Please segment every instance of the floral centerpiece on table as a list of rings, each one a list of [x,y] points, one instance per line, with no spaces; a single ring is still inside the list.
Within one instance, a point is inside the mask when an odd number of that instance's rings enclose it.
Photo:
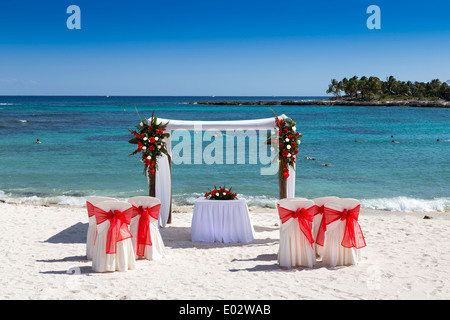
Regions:
[[[156,171],[158,157],[164,154],[168,155],[164,139],[169,137],[170,134],[164,132],[168,124],[168,122],[164,124],[160,122],[158,123],[157,117],[154,117],[154,110],[150,120],[144,119],[144,120],[138,115],[140,119],[140,124],[136,126],[137,130],[128,129],[133,136],[135,137],[128,141],[129,143],[138,145],[137,149],[129,155],[131,156],[141,152],[141,160],[144,164],[144,175],[150,173],[152,176]]]
[[[214,185],[214,190],[210,190],[210,192],[206,192],[205,194],[205,198],[212,200],[233,200],[237,199],[237,194],[231,192],[232,186],[228,189],[226,189],[224,184],[224,187],[219,186],[219,188],[215,187]]]
[[[297,155],[300,143],[300,141],[298,138],[302,137],[302,134],[296,131],[296,125],[294,120],[283,115],[279,118],[277,115],[275,118],[276,125],[279,131],[279,140],[275,139],[279,144],[279,169],[282,173],[285,180],[289,177],[289,166],[294,167],[295,161],[296,163],[295,156]]]

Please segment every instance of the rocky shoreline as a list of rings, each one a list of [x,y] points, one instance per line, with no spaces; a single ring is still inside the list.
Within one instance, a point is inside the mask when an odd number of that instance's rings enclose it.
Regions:
[[[321,99],[319,100],[303,100],[295,101],[291,100],[281,101],[202,101],[190,102],[190,104],[217,105],[229,105],[233,106],[246,105],[280,105],[303,106],[307,105],[310,106],[379,106],[395,106],[418,107],[448,108],[450,107],[450,101],[439,100],[435,101],[419,100],[388,100],[384,101],[374,100],[363,100]]]

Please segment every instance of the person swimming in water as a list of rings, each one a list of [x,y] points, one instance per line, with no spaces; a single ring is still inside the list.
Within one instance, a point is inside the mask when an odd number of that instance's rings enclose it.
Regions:
[[[36,144],[40,144],[41,142],[38,137],[36,143]]]

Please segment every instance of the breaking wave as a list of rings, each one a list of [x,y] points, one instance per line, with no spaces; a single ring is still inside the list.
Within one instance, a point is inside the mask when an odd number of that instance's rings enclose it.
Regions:
[[[401,196],[400,197],[388,198],[364,199],[360,200],[362,209],[363,208],[387,211],[410,212],[444,212],[450,209],[450,198],[419,199]],[[19,196],[10,194],[0,190],[0,201],[18,204],[51,205],[84,206],[86,201],[87,197],[65,195],[49,196],[28,194]],[[273,197],[263,196],[251,196],[238,194],[238,198],[245,198],[249,207],[258,208],[271,208],[275,209],[278,199]],[[204,195],[196,192],[191,194],[183,194],[173,195],[173,204],[176,206],[193,206],[198,198]],[[115,198],[126,201],[128,198]]]

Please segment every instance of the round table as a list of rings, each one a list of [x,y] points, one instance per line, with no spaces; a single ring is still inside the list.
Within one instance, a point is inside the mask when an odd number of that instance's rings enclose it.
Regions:
[[[227,200],[210,200],[200,196],[195,202],[191,226],[191,239],[195,242],[213,242],[236,243],[248,243],[254,239],[254,230],[251,222],[247,205],[245,199]]]

